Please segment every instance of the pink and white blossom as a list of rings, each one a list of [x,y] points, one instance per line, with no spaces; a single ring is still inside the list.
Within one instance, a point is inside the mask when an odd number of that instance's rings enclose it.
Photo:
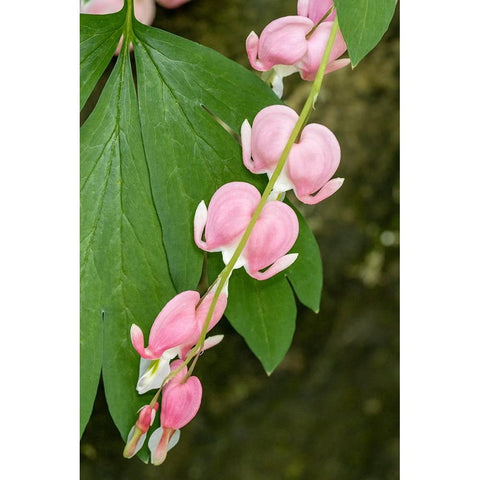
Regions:
[[[134,323],[131,328],[131,338],[133,346],[144,359],[159,359],[166,350],[179,347],[181,348],[194,346],[199,338],[213,294],[212,291],[200,304],[200,294],[196,291],[185,291],[177,295],[167,303],[158,315],[151,327],[148,346],[144,348],[144,338],[142,330]],[[212,318],[209,324],[209,329],[213,328],[222,316],[226,307],[226,293],[222,292],[215,307]]]
[[[208,209],[203,201],[198,205],[194,219],[194,239],[198,247],[209,252],[222,252],[223,261],[226,265],[232,257],[247,227],[260,200],[261,196],[256,188],[246,182],[232,182],[224,185],[217,190],[212,197]],[[248,274],[254,278],[261,280],[267,279],[288,267],[296,260],[298,253],[287,254],[295,242],[298,235],[298,220],[292,209],[281,201],[271,201],[264,206],[245,246],[233,268],[245,267]]]
[[[170,361],[176,357],[183,358],[198,341],[215,293],[215,288],[212,288],[200,302],[200,294],[195,291],[188,291],[178,294],[166,304],[155,320],[150,330],[148,347],[144,347],[144,336],[142,330],[135,323],[131,327],[131,340],[134,347],[141,356],[139,378],[137,385],[137,392],[142,394],[152,389],[161,387],[163,382],[170,372]],[[219,296],[207,329],[208,332],[216,325],[221,318],[225,310],[227,302],[227,291],[225,286]],[[203,347],[203,351],[219,342],[224,337],[215,336],[212,340],[206,339]]]
[[[303,129],[298,143],[293,144],[284,168],[274,186],[274,192],[280,193],[292,189],[299,200],[307,204],[316,204],[328,197],[340,188],[343,183],[343,178],[332,178],[340,163],[341,153],[339,144],[334,134],[325,126],[318,124],[309,124]],[[246,119],[242,125],[241,131],[243,163],[253,173],[266,173],[270,178],[276,166],[298,119],[298,114],[291,108],[281,105],[274,105],[262,109],[256,116],[251,127]]]
[[[165,460],[168,450],[174,446],[178,438],[174,439],[174,434],[191,421],[197,413],[200,407],[202,395],[202,388],[200,380],[194,376],[187,376],[187,367],[185,366],[166,385],[162,394],[161,411],[160,417],[161,427],[154,432],[149,440],[148,445],[151,451],[151,460],[154,465],[160,465]],[[179,368],[182,363],[181,359],[172,363],[172,370]]]
[[[333,21],[323,22],[317,27],[311,19],[303,16],[287,16],[275,20],[266,26],[259,37],[253,30],[246,39],[246,51],[251,66],[258,71],[267,71],[273,69],[273,78],[271,82],[276,94],[281,98],[283,91],[283,78],[296,72],[300,72],[301,77],[305,80],[313,80],[321,62],[333,24]],[[346,50],[346,45],[340,31],[338,31],[330,54],[325,73],[329,73],[349,64],[349,59],[338,59]]]

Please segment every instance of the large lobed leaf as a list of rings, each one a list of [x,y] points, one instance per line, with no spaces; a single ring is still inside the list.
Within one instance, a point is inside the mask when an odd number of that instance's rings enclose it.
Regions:
[[[348,50],[353,68],[377,45],[388,28],[393,16],[395,10],[396,0],[334,0],[334,2],[337,12],[340,29],[347,45]]]
[[[148,330],[158,311],[175,293],[170,277],[162,242],[162,231],[153,203],[148,170],[143,150],[134,85],[128,55],[123,55],[118,61],[95,109],[81,129],[81,272],[82,386],[82,429],[88,419],[100,371],[100,363],[103,356],[103,375],[107,398],[114,399],[109,405],[112,416],[122,432],[134,421],[136,406],[140,406],[135,390],[138,371],[138,357],[129,342],[129,329],[133,322]]]

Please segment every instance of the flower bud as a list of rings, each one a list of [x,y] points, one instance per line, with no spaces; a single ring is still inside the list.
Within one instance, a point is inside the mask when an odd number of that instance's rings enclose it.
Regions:
[[[132,458],[141,448],[145,440],[146,434],[153,422],[159,407],[158,401],[153,407],[146,405],[141,408],[138,419],[128,435],[127,442],[124,449],[123,456],[126,458]]]

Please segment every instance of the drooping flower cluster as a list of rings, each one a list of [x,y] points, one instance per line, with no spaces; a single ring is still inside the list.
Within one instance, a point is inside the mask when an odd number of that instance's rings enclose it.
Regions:
[[[152,434],[147,444],[152,453],[152,463],[159,464],[163,462],[168,450],[175,445],[179,437],[179,430],[194,417],[200,406],[202,391],[199,379],[188,374],[184,361],[190,351],[198,342],[205,324],[215,293],[214,285],[202,300],[197,291],[186,291],[177,295],[164,306],[151,327],[147,347],[144,346],[144,336],[142,330],[134,323],[131,328],[131,342],[141,357],[137,392],[142,394],[153,389],[163,389],[160,420],[162,426]],[[156,401],[157,394],[151,404],[142,408],[139,418],[127,439],[124,455],[129,458],[137,453],[142,446],[147,432],[154,420],[154,415],[158,408]],[[226,307],[227,297],[226,290],[220,292],[206,331],[211,330],[221,318]],[[217,344],[224,338],[221,334],[206,339],[199,353]],[[145,420],[145,416],[152,419],[150,423]],[[146,416],[148,411],[152,417]],[[178,355],[179,359],[172,362]],[[172,372],[172,379],[168,378]]]
[[[221,291],[217,292],[218,284],[214,283],[203,299],[197,291],[187,291],[179,293],[164,306],[152,325],[146,347],[143,331],[135,323],[131,327],[131,342],[141,358],[137,388],[138,393],[143,394],[152,389],[160,389],[151,404],[142,408],[138,420],[128,436],[124,453],[125,457],[132,457],[141,448],[158,409],[156,398],[161,390],[160,427],[152,433],[148,442],[152,464],[159,465],[164,461],[168,451],[177,443],[180,429],[194,417],[200,407],[202,392],[200,380],[190,374],[186,366],[191,353],[196,355],[220,342],[224,336],[218,335],[206,338],[198,351],[194,350],[203,333],[210,331],[220,320],[226,308],[228,283],[228,278]],[[255,187],[245,182],[230,182],[221,187],[213,194],[208,210],[204,201],[200,202],[194,217],[194,240],[201,249],[211,252],[221,252],[226,265],[230,262],[251,221],[261,199],[261,195]],[[260,280],[269,278],[292,264],[298,256],[288,252],[296,241],[299,229],[297,216],[289,206],[279,201],[269,201],[262,210],[233,268],[239,268],[243,266],[251,276]]]
[[[287,16],[274,20],[266,26],[259,37],[253,30],[246,39],[246,50],[251,67],[262,72],[272,70],[271,83],[274,91],[281,99],[283,92],[283,78],[298,71],[304,80],[312,81],[317,72],[326,47],[335,16],[333,9],[333,0],[298,0],[297,9],[298,15]],[[329,73],[339,69],[349,64],[349,59],[338,59],[346,50],[346,44],[340,32],[338,32],[330,54],[325,73]]]
[[[298,199],[307,204],[315,204],[332,195],[344,183],[342,178],[332,178],[340,163],[340,147],[335,136],[327,127],[317,124],[307,124],[296,139],[292,137],[294,129],[300,120],[296,112],[287,106],[275,105],[262,109],[253,120],[252,127],[246,119],[241,126],[242,157],[245,166],[251,173],[275,176],[275,183],[262,195],[253,185],[243,182],[230,182],[220,187],[212,196],[207,207],[204,200],[200,201],[193,217],[193,239],[197,246],[206,252],[220,252],[226,267],[203,297],[196,291],[191,290],[179,293],[165,305],[152,324],[146,347],[142,328],[133,324],[130,333],[132,345],[140,356],[139,377],[136,388],[140,395],[154,389],[158,390],[151,402],[140,409],[138,419],[128,435],[124,456],[130,458],[140,450],[160,408],[160,426],[155,429],[147,442],[153,464],[158,465],[164,461],[168,452],[179,440],[180,430],[194,418],[200,407],[202,396],[202,383],[192,373],[199,354],[223,340],[222,334],[206,338],[206,334],[219,322],[226,309],[228,296],[228,281],[233,270],[243,267],[250,276],[258,280],[268,279],[291,266],[297,258],[298,253],[289,253],[297,240],[299,225],[295,211],[282,201],[286,191],[292,190]],[[255,56],[258,67],[279,68],[282,51],[289,54],[298,46],[298,59],[289,65],[300,69],[302,77],[313,79],[329,37],[330,29],[322,42],[308,44],[312,39],[324,36],[332,17],[332,1],[298,0],[298,16],[274,21],[263,32]],[[283,38],[299,40],[293,47],[282,43],[276,46],[276,41]],[[252,52],[254,38],[250,36],[247,45],[250,62],[254,58]],[[334,43],[332,55],[337,58]],[[298,31],[291,27],[303,25]],[[309,60],[311,54],[320,58]],[[288,155],[285,149],[290,144]],[[161,403],[156,402],[161,394]],[[309,67],[313,72],[307,75]]]

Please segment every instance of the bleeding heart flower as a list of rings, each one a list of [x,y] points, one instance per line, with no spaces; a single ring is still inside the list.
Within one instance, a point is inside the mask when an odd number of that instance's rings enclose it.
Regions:
[[[160,417],[161,427],[154,432],[149,440],[148,445],[151,451],[151,460],[154,465],[160,465],[165,460],[168,450],[173,447],[174,435],[177,431],[191,421],[197,413],[200,407],[202,395],[202,387],[199,379],[194,376],[187,377],[187,368],[183,367],[181,371],[167,383],[162,394],[161,413]],[[172,370],[179,368],[182,363],[181,359],[172,363]]]
[[[343,178],[331,179],[339,165],[341,156],[340,147],[334,134],[325,126],[318,124],[309,124],[303,130],[298,143],[294,143],[288,157],[284,168],[274,186],[273,191],[277,193],[284,192],[292,189],[299,200],[307,204],[316,204],[331,195],[343,185]],[[251,127],[246,119],[242,125],[241,131],[243,163],[252,173],[267,173],[270,179],[291,133],[298,119],[297,113],[287,106],[275,105],[264,108],[257,114]]]
[[[240,182],[232,182],[224,185],[218,189],[212,197],[208,209],[203,201],[198,205],[194,219],[194,239],[198,247],[209,252],[221,252],[225,265],[230,261],[245,231],[260,200],[261,196],[257,189],[248,183]],[[261,280],[269,278],[292,264],[299,255],[295,253],[286,255],[295,242],[298,235],[298,220],[292,209],[287,205],[278,201],[271,201],[265,205],[234,268],[239,268],[244,266],[248,274],[254,278]],[[205,241],[201,238],[205,231]]]
[[[252,67],[259,71],[266,71],[273,69],[274,76],[271,82],[275,93],[281,98],[283,91],[283,78],[296,72],[300,72],[302,78],[306,80],[313,80],[311,71],[314,71],[313,78],[318,69],[322,59],[333,22],[324,22],[315,28],[315,23],[309,18],[302,16],[287,16],[275,20],[266,26],[259,38],[253,30],[246,39],[246,48],[248,58]],[[339,30],[336,35],[325,73],[329,73],[342,67],[349,63],[349,59],[336,59],[346,51],[346,45]]]
[[[200,294],[195,291],[186,291],[177,295],[166,304],[155,320],[150,331],[148,348],[144,348],[144,338],[142,330],[134,323],[131,328],[131,338],[133,346],[144,359],[160,359],[164,353],[175,348],[179,348],[178,355],[183,349],[196,344],[200,335],[213,295],[213,289],[200,304]],[[221,292],[214,310],[208,329],[213,328],[222,316],[226,307],[227,297],[226,292]]]
[[[176,357],[183,358],[197,342],[201,334],[215,291],[214,286],[201,301],[199,293],[195,291],[182,292],[167,303],[155,320],[151,328],[148,347],[144,348],[144,338],[142,330],[133,323],[131,330],[131,337],[133,346],[141,356],[138,382],[136,388],[140,395],[152,389],[160,388],[171,370],[170,361]],[[216,325],[221,318],[225,310],[227,302],[227,286],[225,286],[219,296],[207,329],[208,332]],[[224,336],[214,336],[206,339],[203,346],[202,351],[212,347],[222,340]]]
[[[187,368],[185,365],[166,385],[162,394],[161,413],[160,419],[162,428],[171,428],[176,430],[182,428],[193,419],[199,410],[202,396],[202,388],[200,380],[195,376],[189,376],[187,379]],[[172,371],[178,368],[182,365],[182,360],[177,360],[172,363]]]
[[[298,15],[310,18],[315,24],[319,22],[325,15],[329,9],[333,7],[333,0],[298,0],[297,7],[297,11]],[[337,12],[333,11],[325,18],[325,21],[333,21],[335,18]]]

